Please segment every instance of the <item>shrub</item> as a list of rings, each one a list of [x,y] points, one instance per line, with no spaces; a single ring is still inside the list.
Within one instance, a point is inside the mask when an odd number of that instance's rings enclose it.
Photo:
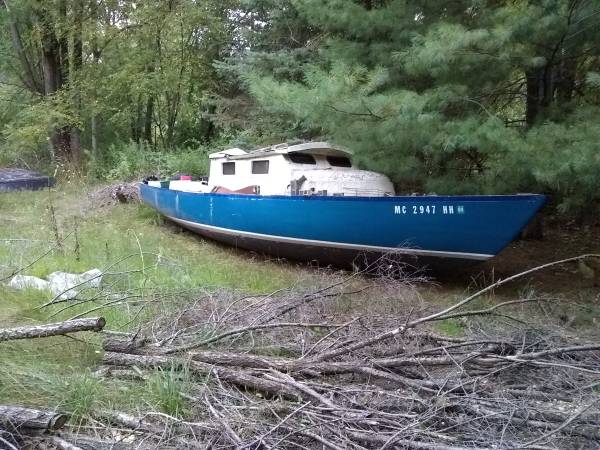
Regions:
[[[111,145],[101,156],[91,157],[88,169],[89,176],[101,180],[128,180],[139,179],[148,175],[153,175],[164,177],[180,172],[198,176],[208,174],[208,150],[203,147],[195,149],[188,148],[169,151],[154,148],[144,144],[130,142],[125,144]]]

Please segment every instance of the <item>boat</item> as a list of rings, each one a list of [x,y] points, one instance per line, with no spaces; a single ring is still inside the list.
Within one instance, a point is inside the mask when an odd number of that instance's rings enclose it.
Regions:
[[[412,264],[436,266],[454,263],[480,262],[492,258],[514,239],[544,204],[545,196],[533,194],[448,196],[444,195],[395,195],[393,184],[385,175],[356,168],[349,150],[324,142],[310,142],[296,145],[281,144],[249,152],[235,148],[210,154],[210,172],[208,178],[194,179],[188,176],[172,181],[147,180],[139,186],[142,200],[170,220],[205,237],[240,248],[287,259],[311,261],[339,266],[371,261],[384,255],[393,255]]]
[[[38,190],[55,185],[54,184],[54,179],[30,170],[15,168],[0,168],[0,192],[7,191],[32,190]]]

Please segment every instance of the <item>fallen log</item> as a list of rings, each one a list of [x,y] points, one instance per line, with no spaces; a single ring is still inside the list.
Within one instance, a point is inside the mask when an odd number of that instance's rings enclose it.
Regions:
[[[77,332],[86,331],[101,331],[105,325],[106,321],[101,317],[99,318],[90,318],[70,320],[56,323],[33,326],[27,326],[4,329],[0,329],[0,342],[3,341],[24,339],[37,338],[61,335]]]
[[[241,374],[240,369],[261,370],[277,370],[300,375],[309,378],[330,375],[353,373],[382,379],[424,390],[439,389],[435,383],[419,380],[414,380],[391,373],[373,369],[373,365],[385,368],[387,360],[335,362],[329,363],[314,363],[310,360],[294,360],[241,353],[209,351],[189,352],[189,356],[194,363],[200,363],[206,366],[197,366],[203,370],[209,370],[207,365],[219,367],[219,373],[222,377],[229,377],[233,370],[225,367],[235,367],[234,373]],[[145,359],[139,359],[143,366],[150,361],[169,367],[170,363],[166,363],[163,355],[157,355],[122,352],[123,346],[120,341],[106,340],[103,345],[104,350],[110,352],[107,364],[111,364],[109,360],[119,360],[116,356],[111,356],[112,353],[122,353],[126,355],[134,355]],[[407,358],[403,359],[390,359],[389,367],[405,366],[431,363],[431,365],[450,365],[456,362],[450,358],[444,358],[439,360],[435,358]],[[137,352],[143,351],[140,347],[131,350]],[[124,355],[119,361],[128,361]],[[138,365],[126,363],[117,365]],[[232,378],[234,384],[240,385]]]
[[[69,419],[69,415],[50,410],[40,410],[16,406],[4,405],[0,405],[0,426],[7,429],[17,431],[24,434],[27,430],[34,431],[55,431],[63,427]]]
[[[204,377],[212,374],[222,380],[238,386],[275,395],[285,395],[296,398],[298,397],[298,392],[282,383],[256,376],[248,371],[223,368],[195,361],[188,361],[166,356],[148,356],[134,355],[123,353],[105,352],[103,356],[102,362],[107,365],[112,366],[135,366],[141,368],[147,368],[176,369],[186,367],[190,372]]]

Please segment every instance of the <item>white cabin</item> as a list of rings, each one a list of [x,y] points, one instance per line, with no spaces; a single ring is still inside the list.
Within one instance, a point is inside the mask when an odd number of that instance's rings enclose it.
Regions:
[[[248,194],[248,188],[261,195],[322,195],[345,196],[385,196],[394,195],[394,189],[391,182],[386,176],[373,172],[356,169],[351,160],[351,151],[323,142],[311,142],[296,145],[280,144],[248,152],[238,148],[230,149],[210,154],[210,173],[207,184],[201,186],[200,182],[181,181],[171,182],[170,189],[201,192],[225,192],[242,190]]]

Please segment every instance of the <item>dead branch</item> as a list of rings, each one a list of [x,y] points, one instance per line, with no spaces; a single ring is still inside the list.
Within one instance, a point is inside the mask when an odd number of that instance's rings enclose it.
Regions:
[[[568,426],[579,417],[600,401],[600,399],[596,399],[587,405],[585,405],[580,408],[571,416],[566,420],[558,427],[552,430],[544,435],[524,444],[524,448],[530,447],[537,443],[545,441],[553,435],[559,432]]]
[[[484,294],[500,287],[506,284],[535,272],[543,270],[554,266],[591,258],[599,258],[600,254],[586,254],[578,256],[544,264],[527,270],[498,281],[469,296],[457,303],[443,310],[425,317],[420,318],[409,323],[408,327],[413,328],[420,324],[436,320],[447,315],[451,312],[456,310],[464,306]]]
[[[103,428],[109,422],[140,440],[133,445],[168,449],[208,447],[216,449],[311,448],[345,449],[396,448],[450,450],[497,448],[593,448],[600,438],[595,425],[600,417],[598,393],[593,390],[600,370],[600,346],[592,335],[587,341],[559,331],[555,324],[535,323],[520,309],[540,301],[540,297],[500,301],[489,307],[465,307],[480,295],[534,271],[586,257],[587,255],[544,265],[502,280],[436,313],[415,295],[401,301],[403,285],[389,280],[381,284],[369,278],[367,290],[355,277],[337,277],[305,293],[290,288],[263,296],[250,297],[223,291],[201,292],[196,300],[127,336],[110,335],[104,342],[103,368],[97,376],[120,376],[146,381],[153,369],[181,371],[185,386],[180,393],[194,416],[181,420],[156,411],[134,416],[118,414],[98,421]],[[430,323],[451,318],[460,319],[461,337],[442,337],[427,329]],[[512,313],[518,321],[502,319]]]
[[[208,345],[231,336],[259,330],[281,328],[336,328],[340,326],[340,324],[319,323],[277,323],[273,324],[266,324],[249,326],[232,330],[204,340],[203,341],[191,343],[183,346],[171,348],[163,350],[162,354],[170,354],[188,351],[199,347]]]

